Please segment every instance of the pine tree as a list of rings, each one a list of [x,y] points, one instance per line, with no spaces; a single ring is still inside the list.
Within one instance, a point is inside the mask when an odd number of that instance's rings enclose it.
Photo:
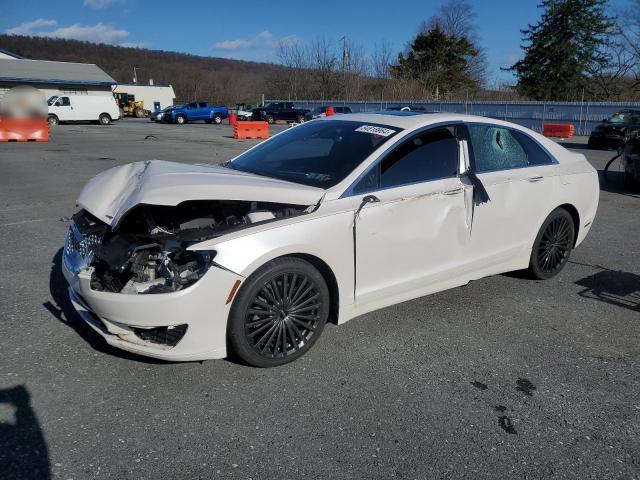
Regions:
[[[589,80],[593,72],[603,71],[610,61],[605,53],[609,41],[608,36],[614,27],[613,20],[604,13],[608,0],[543,0],[541,7],[545,9],[541,19],[536,25],[529,25],[528,29],[522,30],[525,56],[507,70],[514,71],[518,79],[517,90],[521,95],[538,100],[579,100],[583,89],[589,90]]]
[[[391,67],[392,74],[397,78],[401,78],[418,80],[426,89],[433,92],[437,90],[445,95],[457,92],[476,86],[477,80],[472,77],[469,67],[469,60],[478,55],[478,51],[466,36],[447,35],[437,22],[426,31],[417,35],[411,44],[407,52],[399,55],[397,64]]]

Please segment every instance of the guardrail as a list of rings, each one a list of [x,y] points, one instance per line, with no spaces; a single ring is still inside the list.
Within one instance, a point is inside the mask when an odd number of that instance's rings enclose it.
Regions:
[[[576,135],[589,135],[592,129],[604,119],[623,109],[640,109],[640,102],[515,102],[481,101],[458,102],[452,101],[394,101],[382,102],[360,101],[330,100],[302,100],[294,101],[295,107],[312,109],[318,106],[330,105],[335,106],[349,106],[354,113],[361,112],[377,112],[393,107],[421,107],[430,112],[439,112],[458,113],[483,116],[509,121],[519,124],[536,131],[542,132],[544,123],[570,123],[574,125]],[[290,100],[265,100],[266,103],[273,101],[292,101]]]

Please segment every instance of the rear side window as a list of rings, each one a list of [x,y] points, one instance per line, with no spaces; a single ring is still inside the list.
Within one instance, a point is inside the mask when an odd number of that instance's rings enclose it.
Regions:
[[[537,143],[526,134],[514,130],[511,131],[514,136],[522,146],[527,156],[527,161],[529,166],[553,164],[553,160],[551,156],[544,151]]]
[[[489,125],[469,125],[468,127],[473,150],[476,172],[484,172],[523,167],[528,166],[527,155],[523,147],[511,133],[508,129]]]

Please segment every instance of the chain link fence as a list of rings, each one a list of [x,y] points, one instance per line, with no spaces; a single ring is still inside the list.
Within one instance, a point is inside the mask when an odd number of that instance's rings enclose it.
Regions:
[[[394,107],[419,107],[428,112],[444,112],[484,116],[509,121],[526,127],[541,133],[544,123],[570,123],[574,125],[576,135],[589,135],[592,129],[604,119],[623,109],[640,109],[640,102],[515,102],[481,101],[458,102],[452,101],[396,101],[382,102],[333,100],[329,101],[319,100],[309,100],[307,101],[294,101],[295,107],[312,109],[318,106],[330,105],[337,106],[349,106],[354,113],[361,112],[378,112]],[[266,100],[265,104],[272,101],[291,101],[289,100]]]

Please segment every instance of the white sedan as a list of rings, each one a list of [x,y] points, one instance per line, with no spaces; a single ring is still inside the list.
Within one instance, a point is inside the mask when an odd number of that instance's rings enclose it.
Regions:
[[[462,115],[397,112],[393,114],[359,114],[329,117],[294,127],[259,144],[222,166],[189,165],[162,161],[140,162],[113,168],[91,179],[78,198],[79,208],[65,243],[63,268],[72,302],[81,317],[112,345],[135,353],[172,361],[200,360],[227,357],[229,348],[250,365],[265,367],[287,363],[306,353],[318,339],[327,321],[342,323],[364,313],[503,272],[525,269],[536,279],[549,279],[562,270],[571,252],[586,237],[597,211],[599,192],[597,173],[583,155],[574,153],[528,129],[503,121]]]

